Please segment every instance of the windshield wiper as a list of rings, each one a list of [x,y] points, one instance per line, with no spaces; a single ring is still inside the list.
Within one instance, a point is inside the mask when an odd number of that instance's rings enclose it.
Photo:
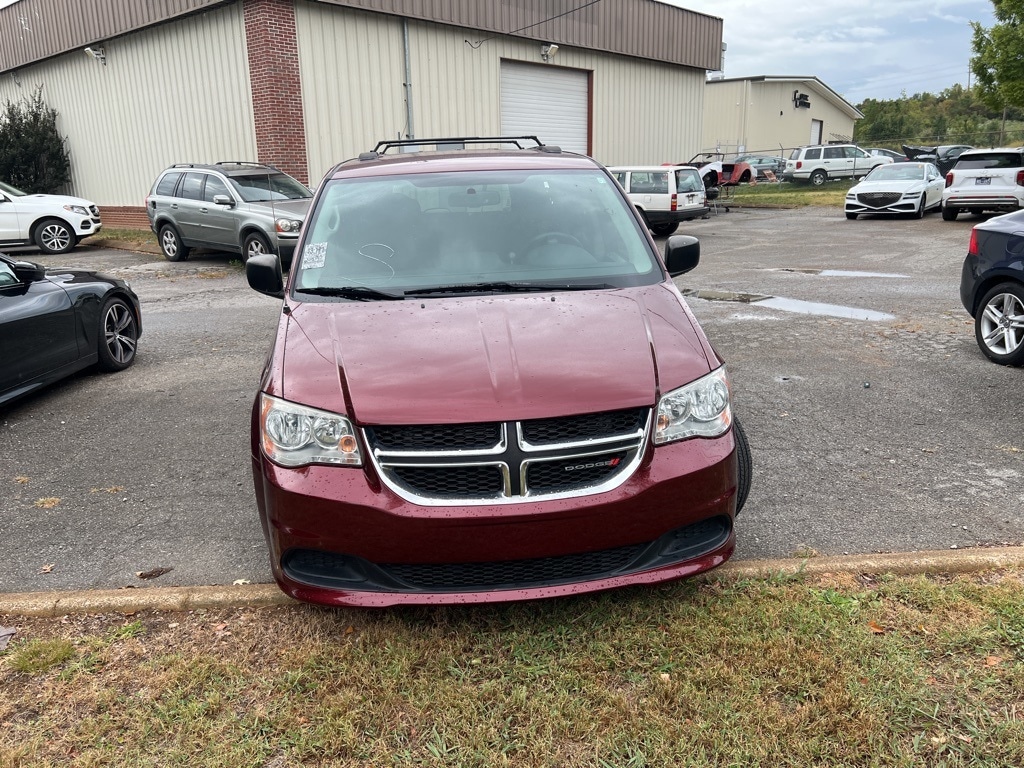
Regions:
[[[403,300],[406,295],[389,293],[363,286],[346,286],[344,287],[323,287],[301,288],[295,289],[295,293],[330,297],[337,297],[363,301],[380,300]]]
[[[609,289],[619,287],[608,283],[583,284],[561,283],[543,283],[498,281],[469,284],[460,284],[417,289],[404,292],[406,296],[420,296],[434,294],[482,293],[495,293],[566,291]]]

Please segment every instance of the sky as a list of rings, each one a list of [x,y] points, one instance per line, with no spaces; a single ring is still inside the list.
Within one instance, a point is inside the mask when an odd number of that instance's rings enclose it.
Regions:
[[[994,23],[992,0],[814,0],[800,4],[789,0],[661,0],[668,3],[724,19],[725,77],[768,76],[815,76],[854,105],[866,99],[898,99],[903,91],[908,95],[924,92],[937,93],[957,83],[969,85],[969,63],[972,53],[972,20],[990,28]]]

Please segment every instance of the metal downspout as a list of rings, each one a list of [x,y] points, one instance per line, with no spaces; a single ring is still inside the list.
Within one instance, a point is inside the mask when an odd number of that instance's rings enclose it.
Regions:
[[[404,84],[407,122],[406,129],[407,133],[405,138],[414,140],[415,136],[413,111],[412,88],[411,59],[410,52],[408,20],[403,18],[402,25],[404,50],[405,82]]]

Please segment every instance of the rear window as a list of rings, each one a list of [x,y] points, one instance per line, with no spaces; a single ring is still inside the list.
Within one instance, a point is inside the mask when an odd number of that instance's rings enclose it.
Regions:
[[[182,174],[181,172],[168,172],[159,181],[155,190],[156,194],[164,195],[168,196],[173,195],[175,187]]]
[[[956,164],[956,169],[1003,169],[1024,167],[1024,160],[1021,153],[1013,152],[988,152],[979,154],[961,155]]]

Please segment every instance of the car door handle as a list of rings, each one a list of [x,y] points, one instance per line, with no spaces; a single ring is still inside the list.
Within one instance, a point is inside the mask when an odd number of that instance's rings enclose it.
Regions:
[[[205,214],[209,212],[209,209],[204,207],[200,209],[200,212]]]
[[[178,207],[179,206],[175,203],[171,203],[169,207],[176,210]]]

